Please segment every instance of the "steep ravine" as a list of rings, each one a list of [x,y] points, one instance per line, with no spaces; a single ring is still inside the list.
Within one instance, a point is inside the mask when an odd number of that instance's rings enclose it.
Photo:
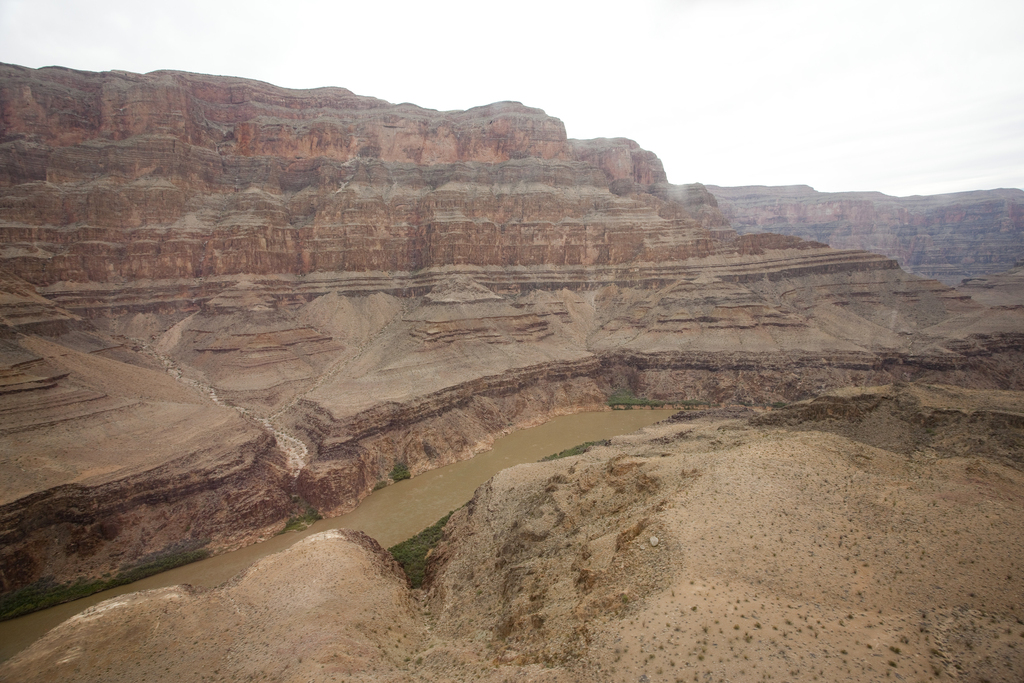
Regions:
[[[281,525],[295,510],[295,493],[329,516],[351,510],[401,460],[415,473],[470,457],[504,433],[563,414],[602,407],[609,393],[622,387],[653,399],[764,403],[799,400],[838,387],[921,379],[981,388],[1020,388],[1022,381],[1020,311],[986,309],[941,286],[903,274],[887,260],[861,252],[836,252],[786,238],[750,235],[725,255],[647,272],[674,281],[650,288],[591,281],[590,290],[544,289],[536,281],[518,293],[506,284],[518,273],[489,273],[491,288],[466,274],[424,274],[431,287],[421,296],[323,294],[307,302],[289,296],[267,280],[240,280],[200,305],[195,313],[120,313],[79,323],[107,331],[114,341],[90,332],[100,353],[116,355],[90,374],[81,369],[30,395],[75,398],[81,405],[101,406],[124,388],[157,381],[136,365],[149,362],[116,345],[153,347],[163,378],[169,368],[193,398],[199,394],[239,431],[237,443],[211,431],[168,464],[141,468],[97,485],[51,488],[6,504],[2,509],[4,548],[0,561],[8,592],[50,575],[59,580],[99,575],[185,540],[207,540],[214,551],[253,542]],[[100,360],[53,344],[46,363],[74,369]],[[24,404],[24,393],[10,396],[10,411]],[[152,343],[132,331],[156,329]],[[121,385],[114,370],[127,373]]]
[[[186,377],[182,370],[173,359],[158,352],[145,340],[136,338],[129,338],[132,343],[159,361],[167,373],[181,383],[209,398],[214,404],[231,408],[252,422],[260,426],[275,438],[277,447],[286,454],[288,471],[294,479],[308,462],[308,449],[300,439],[273,424],[270,419],[257,416],[250,410],[242,406],[233,405],[219,396],[215,387],[193,377]]]

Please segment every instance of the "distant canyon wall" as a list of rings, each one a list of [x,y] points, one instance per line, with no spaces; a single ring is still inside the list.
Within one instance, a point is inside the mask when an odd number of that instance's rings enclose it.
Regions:
[[[1009,270],[1024,256],[1024,189],[1008,189],[966,192],[929,196],[894,197],[875,192],[820,193],[807,186],[754,186],[730,187],[708,186],[733,228],[742,234],[769,231],[819,241],[838,249],[863,249],[895,258],[907,271],[956,287],[962,280]]]

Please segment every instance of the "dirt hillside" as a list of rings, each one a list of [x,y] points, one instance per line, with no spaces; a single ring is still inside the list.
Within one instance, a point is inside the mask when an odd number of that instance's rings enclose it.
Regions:
[[[505,470],[479,489],[470,504],[453,516],[431,560],[426,590],[409,591],[387,556],[368,538],[352,533],[319,534],[280,554],[264,559],[222,588],[205,591],[176,588],[117,598],[68,621],[0,668],[2,681],[278,680],[283,681],[515,681],[942,680],[1020,681],[1024,676],[1024,567],[1024,477],[1020,459],[1024,413],[1019,393],[915,385],[838,392],[765,414],[751,411],[687,413],[579,456]],[[969,448],[970,439],[995,447]]]

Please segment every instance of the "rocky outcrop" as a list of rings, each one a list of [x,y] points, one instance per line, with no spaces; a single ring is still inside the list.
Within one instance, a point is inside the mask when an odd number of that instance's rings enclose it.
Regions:
[[[626,388],[655,399],[767,403],[801,399],[835,387],[925,378],[981,388],[1019,388],[1024,309],[990,308],[936,282],[905,273],[892,258],[777,234],[737,235],[706,187],[670,185],[658,157],[626,139],[568,140],[560,121],[519,103],[498,103],[461,112],[439,112],[362,97],[341,89],[291,91],[247,80],[168,72],[141,75],[0,66],[0,416],[0,449],[17,455],[0,461],[6,590],[51,574],[58,579],[101,574],[184,539],[226,548],[266,534],[306,499],[326,514],[350,510],[399,461],[415,473],[469,457],[509,430],[577,410],[601,407],[610,391]]]
[[[261,560],[218,588],[169,587],[109,599],[70,619],[0,666],[0,680],[52,681],[226,677],[295,680],[342,678],[369,681],[561,681],[693,679],[863,680],[940,677],[1015,682],[1024,674],[1019,638],[1024,585],[1016,579],[1022,543],[1024,474],[987,453],[973,453],[950,442],[953,415],[1022,414],[1020,392],[974,391],[946,386],[908,385],[892,388],[852,388],[768,414],[776,420],[752,420],[740,410],[665,422],[605,442],[581,455],[505,469],[479,488],[466,506],[453,513],[428,561],[425,588],[409,591],[395,563],[375,542],[360,533],[342,530],[316,534]],[[902,434],[920,434],[915,448],[905,449]],[[1004,435],[1022,438],[1020,419]]]
[[[51,301],[40,295],[32,285],[0,269],[0,338],[8,339],[22,332],[30,333],[35,332],[56,336],[89,326],[83,324],[81,318],[55,305]]]
[[[608,139],[601,138],[590,140],[569,140],[575,158],[603,171],[613,191],[617,194],[627,194],[638,189],[647,190],[653,186],[666,184],[668,180],[661,161],[654,153],[643,149],[634,141],[623,138]]]
[[[894,258],[908,271],[955,286],[963,279],[988,275],[1009,269],[1024,255],[1024,190],[1012,189],[967,192],[930,196],[894,197],[875,192],[821,193],[807,186],[762,186],[728,187],[708,186],[717,199],[723,213],[739,233],[775,232],[823,242],[837,249],[864,249]]]
[[[221,588],[205,590],[179,586],[131,594],[104,603],[66,622],[39,645],[76,653],[62,663],[46,662],[47,656],[30,655],[1,674],[23,680],[96,680],[111,676],[112,670],[97,674],[95,653],[106,652],[139,661],[162,661],[159,674],[154,668],[141,676],[151,680],[172,676],[195,681],[211,672],[250,677],[270,676],[277,680],[308,680],[312,677],[358,675],[369,670],[394,673],[420,651],[425,641],[418,606],[408,593],[400,566],[374,540],[355,530],[335,530],[311,536],[279,554],[263,559]],[[230,666],[222,660],[225,645],[242,656]],[[188,657],[174,657],[173,652],[181,653],[185,637],[190,642]],[[62,671],[73,660],[81,675]],[[276,615],[273,626],[267,620],[268,612]],[[322,649],[328,640],[333,644],[329,650]],[[100,632],[90,627],[102,623]],[[297,571],[303,580],[294,580]],[[288,648],[284,657],[279,648]]]
[[[78,163],[87,160],[88,148],[57,154],[55,161],[44,147],[75,147],[89,141],[121,141],[142,136],[161,136],[202,149],[243,157],[276,157],[292,161],[313,157],[344,161],[359,158],[424,165],[469,161],[499,162],[526,157],[549,159],[566,156],[564,125],[539,110],[511,102],[501,102],[461,112],[436,112],[410,104],[394,105],[375,98],[359,96],[341,87],[294,91],[247,79],[163,71],[142,75],[120,71],[91,73],[57,67],[35,70],[5,64],[3,95],[4,125],[7,142],[23,141],[5,167],[9,183],[55,179],[52,174],[93,176],[109,167]],[[43,160],[57,162],[60,169],[48,170],[38,164]]]
[[[98,576],[115,568],[129,568],[150,558],[180,550],[202,548],[215,552],[239,547],[271,535],[294,507],[288,493],[290,486],[286,465],[270,436],[256,433],[248,442],[224,444],[219,452],[194,452],[175,461],[103,483],[57,485],[0,506],[0,541],[5,549],[0,555],[0,575],[5,592],[44,580],[64,580],[82,576]]]
[[[1004,272],[991,274],[984,276],[965,279],[958,287],[958,291],[968,295],[974,300],[992,307],[1012,307],[1024,305],[1024,258],[1017,261],[1014,267]]]
[[[1019,392],[971,392],[946,386],[928,386],[901,383],[862,390],[843,390],[798,403],[755,418],[753,424],[832,432],[874,447],[909,455],[918,452],[941,453],[944,458],[953,456],[985,458],[1018,470],[1024,470],[1024,403]]]

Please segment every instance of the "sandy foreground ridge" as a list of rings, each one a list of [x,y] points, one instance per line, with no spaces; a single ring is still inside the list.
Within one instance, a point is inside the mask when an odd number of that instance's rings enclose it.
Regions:
[[[471,502],[453,516],[431,558],[425,590],[409,590],[400,569],[376,542],[358,532],[334,531],[316,535],[258,562],[220,588],[204,590],[181,586],[127,595],[103,603],[66,622],[0,668],[2,681],[276,680],[281,681],[713,681],[1024,680],[1024,473],[1024,400],[1019,393],[907,385],[845,390],[762,415],[749,411],[686,413],[573,458],[510,468],[479,488]]]

